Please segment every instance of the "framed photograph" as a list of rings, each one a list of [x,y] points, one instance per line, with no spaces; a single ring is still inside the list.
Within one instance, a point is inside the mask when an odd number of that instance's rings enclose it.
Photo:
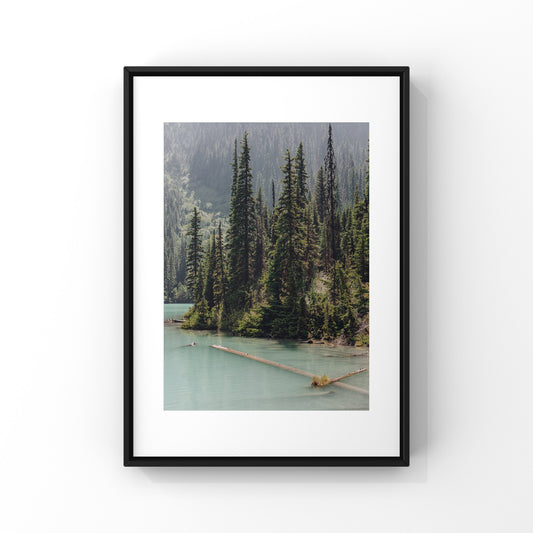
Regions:
[[[124,109],[124,465],[131,466],[407,466],[409,462],[409,388],[408,384],[409,272],[408,265],[409,67],[124,67]]]

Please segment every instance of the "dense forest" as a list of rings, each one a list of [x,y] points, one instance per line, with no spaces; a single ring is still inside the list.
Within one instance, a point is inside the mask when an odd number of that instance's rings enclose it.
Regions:
[[[218,163],[219,147],[223,144],[221,132],[197,128],[202,136],[186,135],[179,142],[191,143],[182,150],[176,148],[177,125],[165,129],[165,301],[193,301],[194,305],[185,318],[184,327],[194,329],[218,329],[248,336],[309,339],[336,339],[345,343],[368,343],[369,247],[369,211],[368,124],[333,125],[315,124],[305,129],[303,125],[271,124],[256,132],[256,141],[247,127],[239,141],[234,137],[225,164]],[[206,181],[206,172],[198,169],[198,165],[213,169],[217,179]],[[216,148],[198,153],[198,144],[205,145],[210,140]],[[312,147],[310,158],[306,153],[306,144],[295,136],[299,133]],[[256,179],[256,153],[259,161],[261,180]],[[218,190],[225,174],[229,176],[225,189]],[[338,129],[341,137],[339,159],[336,137]],[[277,157],[277,169],[272,168],[273,151]],[[285,128],[282,135],[275,131],[276,127]],[[282,152],[280,146],[284,139],[287,145]]]

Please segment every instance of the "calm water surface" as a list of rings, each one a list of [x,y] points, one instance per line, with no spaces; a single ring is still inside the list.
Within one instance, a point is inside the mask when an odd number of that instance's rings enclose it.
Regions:
[[[326,374],[331,378],[340,376],[351,371],[369,367],[368,350],[352,347],[333,347],[322,345],[313,345],[289,341],[244,338],[210,331],[193,331],[180,329],[178,324],[164,324],[164,409],[169,410],[366,410],[369,406],[369,395],[333,386],[317,389],[311,387],[309,378],[212,348],[211,344],[216,344],[285,364],[320,376]],[[182,317],[192,304],[165,304],[165,319]],[[368,391],[369,373],[365,372],[342,380]],[[197,346],[186,346],[192,342],[196,342]]]

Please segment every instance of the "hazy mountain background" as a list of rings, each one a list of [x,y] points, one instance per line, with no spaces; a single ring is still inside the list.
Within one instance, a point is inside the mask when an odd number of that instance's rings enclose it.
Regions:
[[[196,203],[199,208],[207,212],[219,213],[223,217],[228,214],[231,179],[231,163],[235,138],[239,148],[244,132],[248,132],[255,192],[261,188],[267,203],[271,208],[271,188],[274,181],[277,196],[280,190],[281,174],[280,168],[287,148],[294,156],[299,143],[303,143],[307,168],[310,178],[310,189],[313,190],[315,176],[325,157],[328,128],[328,123],[164,123],[164,162],[165,176],[178,187],[183,196]],[[341,205],[352,201],[355,188],[361,181],[360,171],[366,157],[369,128],[368,123],[333,123],[332,126],[338,173],[338,192]]]

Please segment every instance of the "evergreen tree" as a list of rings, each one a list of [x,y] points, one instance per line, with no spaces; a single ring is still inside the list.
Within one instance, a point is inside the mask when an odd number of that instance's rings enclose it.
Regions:
[[[193,293],[195,300],[195,308],[199,301],[203,302],[207,305],[205,298],[202,297],[205,291],[206,275],[207,266],[205,260],[201,261],[199,266],[195,285],[193,289]]]
[[[276,202],[274,191],[274,183],[272,180],[272,192],[273,210],[272,210],[269,222],[269,231],[268,235],[269,247],[269,253],[271,252],[275,243],[277,239],[277,221],[278,209],[276,209],[276,205],[275,200]]]
[[[319,257],[319,264],[321,269],[325,269],[328,261],[328,256],[329,244],[327,234],[327,228],[325,223],[321,223],[319,229],[319,243],[318,247],[319,251],[318,255]]]
[[[186,259],[187,253],[187,245],[186,238],[182,237],[179,242],[179,258],[182,259],[178,262],[177,260],[176,269],[176,282],[181,283],[185,282],[187,271]]]
[[[215,260],[213,288],[214,302],[215,305],[222,305],[225,298],[226,282],[226,275],[225,258],[223,238],[222,233],[221,224],[219,221],[218,231],[215,243]]]
[[[253,178],[250,163],[250,149],[248,143],[248,135],[245,131],[241,147],[241,153],[239,163],[239,191],[241,199],[240,206],[242,211],[241,215],[243,236],[242,242],[244,255],[243,262],[243,280],[245,285],[248,285],[251,277],[250,273],[252,250],[252,241],[250,237],[250,231],[254,224],[255,210],[255,204],[253,196]]]
[[[238,217],[236,194],[238,186],[238,163],[237,140],[236,138],[234,141],[234,147],[231,165],[232,171],[232,177],[230,198],[229,227],[227,237],[228,243],[234,243],[233,241],[238,239],[238,235],[233,236],[233,234],[236,230],[238,225],[237,215]],[[238,256],[236,252],[229,251],[228,255],[229,257],[229,268],[231,272],[236,268]],[[228,250],[232,245],[228,244]]]
[[[368,158],[366,162],[365,178],[363,183],[364,191],[361,196],[358,188],[354,198],[354,203],[352,211],[352,230],[353,256],[353,269],[358,280],[363,284],[368,282],[369,278],[369,199],[368,176]]]
[[[253,259],[252,278],[253,283],[259,282],[263,272],[265,261],[265,243],[266,209],[263,204],[262,193],[260,188],[256,199],[255,220],[256,223],[254,232],[255,238]]]
[[[313,220],[313,213],[315,210],[310,206],[306,206],[304,214],[305,234],[304,257],[305,279],[305,285],[306,289],[309,289],[316,271],[316,264],[318,253],[316,226]]]
[[[325,174],[325,192],[326,206],[325,213],[326,241],[325,267],[329,272],[333,267],[338,258],[338,243],[339,233],[338,228],[337,197],[336,170],[336,160],[333,147],[332,128],[330,123],[329,127],[326,156],[324,160]]]
[[[353,302],[352,293],[346,273],[340,261],[335,264],[334,272],[335,286],[337,293],[335,298],[333,318],[335,325],[335,329],[334,333],[335,337],[341,337],[350,343],[354,342],[357,329],[357,314]]]
[[[173,301],[173,295],[175,288],[176,284],[176,280],[174,262],[174,254],[168,249],[165,254],[165,261],[164,292],[164,296],[166,304]]]
[[[212,237],[208,244],[205,262],[205,278],[203,295],[209,307],[213,307],[214,303],[214,279],[216,264],[216,232],[213,231]]]
[[[368,211],[369,205],[369,147],[368,145],[366,154],[365,165],[364,188],[364,201],[366,208],[367,212]]]
[[[236,197],[239,184],[238,165],[237,138],[234,141],[234,147],[231,165],[232,171],[232,176],[230,200],[229,223],[229,228],[227,237],[228,245],[229,268],[232,273],[236,270],[239,257],[237,246],[239,235],[238,233],[239,217],[237,201],[237,197]]]
[[[339,252],[341,261],[349,268],[352,262],[353,256],[355,249],[353,226],[353,219],[352,215],[353,209],[348,207],[343,210],[341,220],[340,244],[340,248]]]
[[[200,225],[201,219],[197,208],[194,206],[193,214],[191,218],[187,235],[190,239],[187,251],[187,272],[186,281],[190,294],[192,294],[195,302],[201,298],[202,293],[198,291],[199,272],[204,252],[202,245],[200,231]]]
[[[324,221],[326,212],[326,194],[325,181],[324,170],[321,165],[316,177],[314,197],[315,202],[318,216],[321,223]]]
[[[293,161],[287,149],[285,159],[286,164],[282,167],[283,177],[283,188],[277,206],[276,232],[277,236],[269,266],[267,285],[269,291],[271,308],[277,316],[273,320],[272,329],[274,336],[291,337],[298,337],[301,333],[298,326],[298,305],[305,291],[304,252],[304,231],[301,223],[302,217],[298,203],[298,188],[294,173]]]
[[[305,155],[303,149],[303,145],[300,141],[294,161],[294,166],[296,185],[296,200],[300,211],[303,216],[308,200],[308,186],[307,182],[309,177],[306,170],[305,163]]]
[[[234,198],[236,193],[238,180],[238,159],[237,142],[237,138],[234,141],[234,148],[232,161],[231,165],[232,169],[232,177],[231,192],[230,203]],[[230,216],[231,218],[231,211]]]
[[[252,256],[254,240],[253,232],[255,223],[255,201],[253,197],[252,174],[250,163],[250,150],[246,131],[241,144],[241,151],[238,163],[238,172],[234,172],[234,179],[232,185],[232,194],[230,210],[230,228],[228,238],[229,280],[232,310],[245,310],[250,305],[248,293],[252,279]]]

